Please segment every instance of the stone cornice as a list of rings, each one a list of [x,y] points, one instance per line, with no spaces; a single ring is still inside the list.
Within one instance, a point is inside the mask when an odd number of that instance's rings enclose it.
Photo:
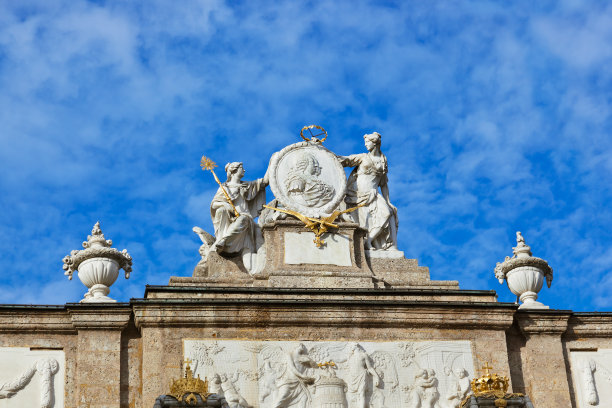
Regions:
[[[165,300],[132,300],[136,327],[217,326],[243,327],[248,326],[270,327],[279,326],[315,326],[348,327],[360,326],[377,327],[423,327],[456,329],[461,328],[492,330],[504,330],[511,327],[515,306],[511,304],[488,303],[432,302],[362,301],[285,300],[267,299],[250,299],[246,301],[221,299],[187,300],[181,299]]]
[[[550,310],[546,309],[542,310],[521,310],[519,309],[516,314],[516,318],[521,331],[527,335],[541,335],[543,334],[560,336],[567,330],[569,317],[573,314],[568,310]]]
[[[74,327],[78,330],[98,329],[113,330],[121,330],[127,326],[131,317],[132,309],[128,303],[115,303],[111,304],[105,303],[80,303],[78,304],[67,304],[67,309]]]
[[[574,313],[570,319],[568,324],[568,328],[566,334],[567,337],[578,337],[582,338],[597,337],[608,337],[612,336],[612,313],[601,313],[596,312],[592,313]]]
[[[0,333],[17,332],[21,333],[34,332],[41,333],[45,332],[54,334],[75,333],[76,331],[72,324],[70,317],[64,306],[40,306],[18,305],[0,305]]]

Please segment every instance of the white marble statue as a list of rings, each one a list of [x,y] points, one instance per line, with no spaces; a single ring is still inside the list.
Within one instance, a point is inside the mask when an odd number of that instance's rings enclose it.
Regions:
[[[397,250],[397,231],[398,225],[397,208],[390,203],[387,181],[388,166],[386,157],[381,151],[381,135],[376,132],[363,136],[368,153],[356,154],[340,158],[344,167],[355,167],[349,176],[345,201],[348,207],[352,207],[363,204],[365,205],[352,213],[360,225],[368,231],[365,247],[370,250]]]
[[[285,371],[277,383],[277,389],[276,398],[271,408],[310,408],[311,396],[308,386],[314,383],[316,378],[309,376],[307,372],[309,368],[316,368],[317,364],[309,357],[308,352],[304,344],[300,343],[297,347],[290,352],[286,354],[286,367]]]
[[[381,380],[379,375],[373,367],[373,362],[361,345],[357,343],[352,343],[350,347],[348,362],[349,367],[350,377],[347,382],[349,395],[349,399],[351,402],[351,408],[370,408],[370,399],[373,392],[373,388],[381,386]]]
[[[242,181],[245,172],[242,163],[238,162],[227,163],[225,167],[227,179],[218,190],[211,203],[211,215],[214,226],[216,240],[209,250],[225,254],[241,254],[244,266],[252,275],[261,272],[265,258],[262,233],[255,220],[265,203],[265,188],[268,184],[267,175],[262,178],[249,182]],[[239,215],[235,215],[234,209],[226,197],[223,190],[228,194]]]

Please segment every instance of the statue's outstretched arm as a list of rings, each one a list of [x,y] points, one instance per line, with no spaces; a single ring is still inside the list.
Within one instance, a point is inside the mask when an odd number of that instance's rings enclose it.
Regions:
[[[356,154],[352,155],[346,156],[341,156],[337,155],[337,157],[341,162],[341,164],[345,167],[355,167],[360,165],[362,161],[364,154]]]

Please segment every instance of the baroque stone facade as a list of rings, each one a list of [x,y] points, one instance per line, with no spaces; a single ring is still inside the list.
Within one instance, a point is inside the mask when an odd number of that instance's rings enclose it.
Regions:
[[[429,270],[397,249],[397,211],[391,203],[386,183],[388,165],[381,151],[381,134],[373,133],[363,137],[369,153],[341,156],[327,150],[316,137],[287,147],[274,155],[265,177],[243,183],[244,169],[238,161],[225,166],[227,181],[221,183],[210,207],[215,227],[214,235],[197,227],[193,228],[202,241],[201,258],[191,277],[171,277],[167,286],[146,286],[143,297],[119,304],[106,296],[121,267],[129,274],[132,260],[126,252],[113,251],[96,224],[88,242],[97,240],[103,250],[75,252],[65,260],[70,277],[75,270],[89,289],[83,301],[56,306],[0,305],[0,408],[35,407],[52,408],[145,408],[166,401],[171,380],[182,377],[183,361],[189,360],[196,375],[208,380],[209,389],[232,408],[455,408],[471,398],[470,380],[479,375],[486,363],[508,378],[511,392],[529,395],[515,400],[531,401],[536,408],[569,407],[576,408],[612,406],[612,313],[578,313],[550,309],[535,300],[545,278],[550,288],[552,270],[545,260],[533,257],[520,232],[513,255],[495,268],[495,275],[520,297],[523,305],[498,302],[494,290],[461,290],[457,281],[431,281]],[[111,276],[92,281],[92,270],[107,271],[110,258],[115,264]],[[263,206],[268,183],[276,199]],[[203,157],[202,168],[213,171],[214,163]],[[346,181],[343,166],[354,167]]]
[[[411,397],[419,386],[418,367],[435,372],[439,404],[449,404],[455,381],[460,382],[458,369],[465,369],[471,379],[487,361],[500,373],[509,377],[512,391],[528,394],[535,407],[605,407],[610,403],[609,376],[612,341],[612,313],[578,313],[556,310],[518,310],[516,305],[496,302],[494,292],[447,289],[304,289],[177,286],[148,286],[144,298],[125,303],[68,304],[61,306],[0,306],[0,402],[6,407],[151,407],[158,396],[167,393],[170,381],[181,376],[181,362],[187,357],[197,362],[197,374],[208,377],[211,387],[216,375],[226,377],[250,406],[269,407],[259,402],[267,384],[278,393],[283,381],[273,377],[282,373],[273,369],[281,357],[301,343],[306,347],[308,358],[318,363],[333,362],[337,365],[336,376],[348,384],[356,374],[349,367],[349,348],[356,343],[362,347],[374,370],[381,378],[382,388],[375,388],[373,374],[364,374],[372,408],[383,396],[388,407],[414,407]],[[9,386],[32,367],[53,359],[57,361],[58,369],[41,367],[21,389]],[[307,384],[313,404],[321,386]],[[46,389],[53,391],[53,405],[44,405]],[[277,357],[266,359],[262,350],[276,349]],[[328,374],[318,367],[312,370],[321,380]],[[447,371],[445,363],[448,356],[457,357]],[[45,378],[52,378],[53,388],[45,387]],[[346,391],[347,403],[357,393]],[[413,354],[404,352],[412,346]]]

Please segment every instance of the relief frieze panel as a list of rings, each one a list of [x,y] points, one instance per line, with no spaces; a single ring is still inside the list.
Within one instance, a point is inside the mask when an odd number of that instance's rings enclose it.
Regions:
[[[208,378],[210,391],[224,395],[231,408],[406,408],[456,408],[470,392],[469,380],[474,374],[470,341],[407,342],[348,342],[205,340],[184,340],[184,357],[190,360],[195,374]]]

